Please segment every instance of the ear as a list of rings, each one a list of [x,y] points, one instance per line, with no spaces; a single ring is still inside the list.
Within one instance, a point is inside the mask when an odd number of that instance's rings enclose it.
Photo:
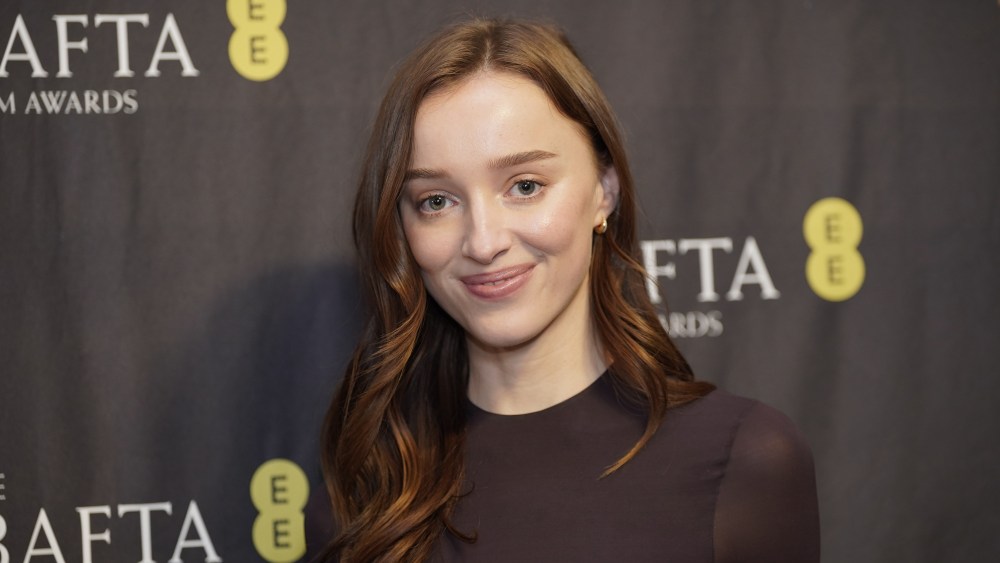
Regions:
[[[598,209],[599,216],[595,225],[599,225],[602,220],[610,216],[617,206],[619,197],[619,180],[617,172],[613,165],[609,165],[603,170],[600,180],[603,192],[602,199]]]

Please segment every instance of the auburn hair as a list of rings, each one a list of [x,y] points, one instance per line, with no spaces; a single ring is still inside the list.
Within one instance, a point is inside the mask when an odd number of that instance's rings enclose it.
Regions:
[[[610,460],[605,476],[632,459],[656,432],[668,408],[700,397],[712,389],[712,384],[694,381],[690,367],[665,332],[648,297],[635,234],[635,194],[621,134],[613,112],[599,87],[560,29],[544,24],[479,18],[444,29],[407,58],[398,69],[377,114],[366,151],[354,209],[354,234],[362,285],[371,313],[324,422],[321,458],[338,534],[325,552],[329,559],[353,562],[427,560],[442,534],[450,533],[466,541],[475,541],[475,530],[455,530],[449,519],[463,492],[465,419],[468,360],[464,331],[427,294],[402,230],[398,203],[411,156],[416,112],[426,96],[481,71],[514,73],[535,81],[564,115],[579,124],[588,135],[600,166],[615,166],[619,181],[619,199],[604,234],[594,237],[589,279],[595,327],[610,363],[607,374],[622,402],[646,415],[645,433],[620,460]]]

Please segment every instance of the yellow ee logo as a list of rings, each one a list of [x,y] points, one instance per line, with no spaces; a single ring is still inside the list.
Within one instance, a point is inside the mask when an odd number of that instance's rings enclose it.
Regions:
[[[812,251],[806,262],[806,278],[813,291],[820,297],[829,301],[842,301],[850,298],[858,292],[864,282],[865,274],[865,262],[857,248],[862,238],[863,226],[861,216],[852,204],[842,198],[830,197],[815,202],[806,212],[803,223],[804,239]]]
[[[296,561],[305,554],[306,547],[303,509],[306,505],[309,494],[308,479],[300,467],[292,461],[276,458],[263,463],[255,472],[250,481],[250,497],[259,514],[253,522],[252,534],[254,546],[263,559],[272,563],[287,563]]]
[[[288,58],[288,47],[287,38],[280,28],[287,11],[286,0],[227,0],[227,12],[229,19],[235,30],[230,39],[228,46],[229,57],[235,70],[246,79],[257,81],[266,81],[276,76],[284,67]]]

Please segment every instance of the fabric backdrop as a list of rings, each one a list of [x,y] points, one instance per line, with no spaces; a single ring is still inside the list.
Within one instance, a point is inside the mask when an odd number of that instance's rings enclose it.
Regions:
[[[348,213],[366,132],[393,65],[435,28],[466,15],[510,15],[550,20],[564,27],[620,113],[641,197],[643,253],[666,324],[700,377],[784,410],[809,438],[816,458],[825,562],[979,562],[1000,555],[998,372],[1000,243],[1000,8],[995,0],[620,0],[403,1],[5,0],[0,6],[0,431],[0,562],[295,561],[302,553],[302,507],[309,490],[321,486],[317,458],[319,425],[361,322]]]

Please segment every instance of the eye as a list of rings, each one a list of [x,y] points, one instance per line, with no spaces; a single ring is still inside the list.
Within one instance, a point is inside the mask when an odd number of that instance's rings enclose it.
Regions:
[[[517,181],[511,188],[511,192],[515,195],[523,197],[528,197],[536,195],[543,185],[533,180],[528,180],[526,179]]]
[[[419,204],[419,208],[422,212],[429,213],[433,213],[441,211],[449,207],[452,203],[447,197],[441,194],[433,194],[423,199]]]

